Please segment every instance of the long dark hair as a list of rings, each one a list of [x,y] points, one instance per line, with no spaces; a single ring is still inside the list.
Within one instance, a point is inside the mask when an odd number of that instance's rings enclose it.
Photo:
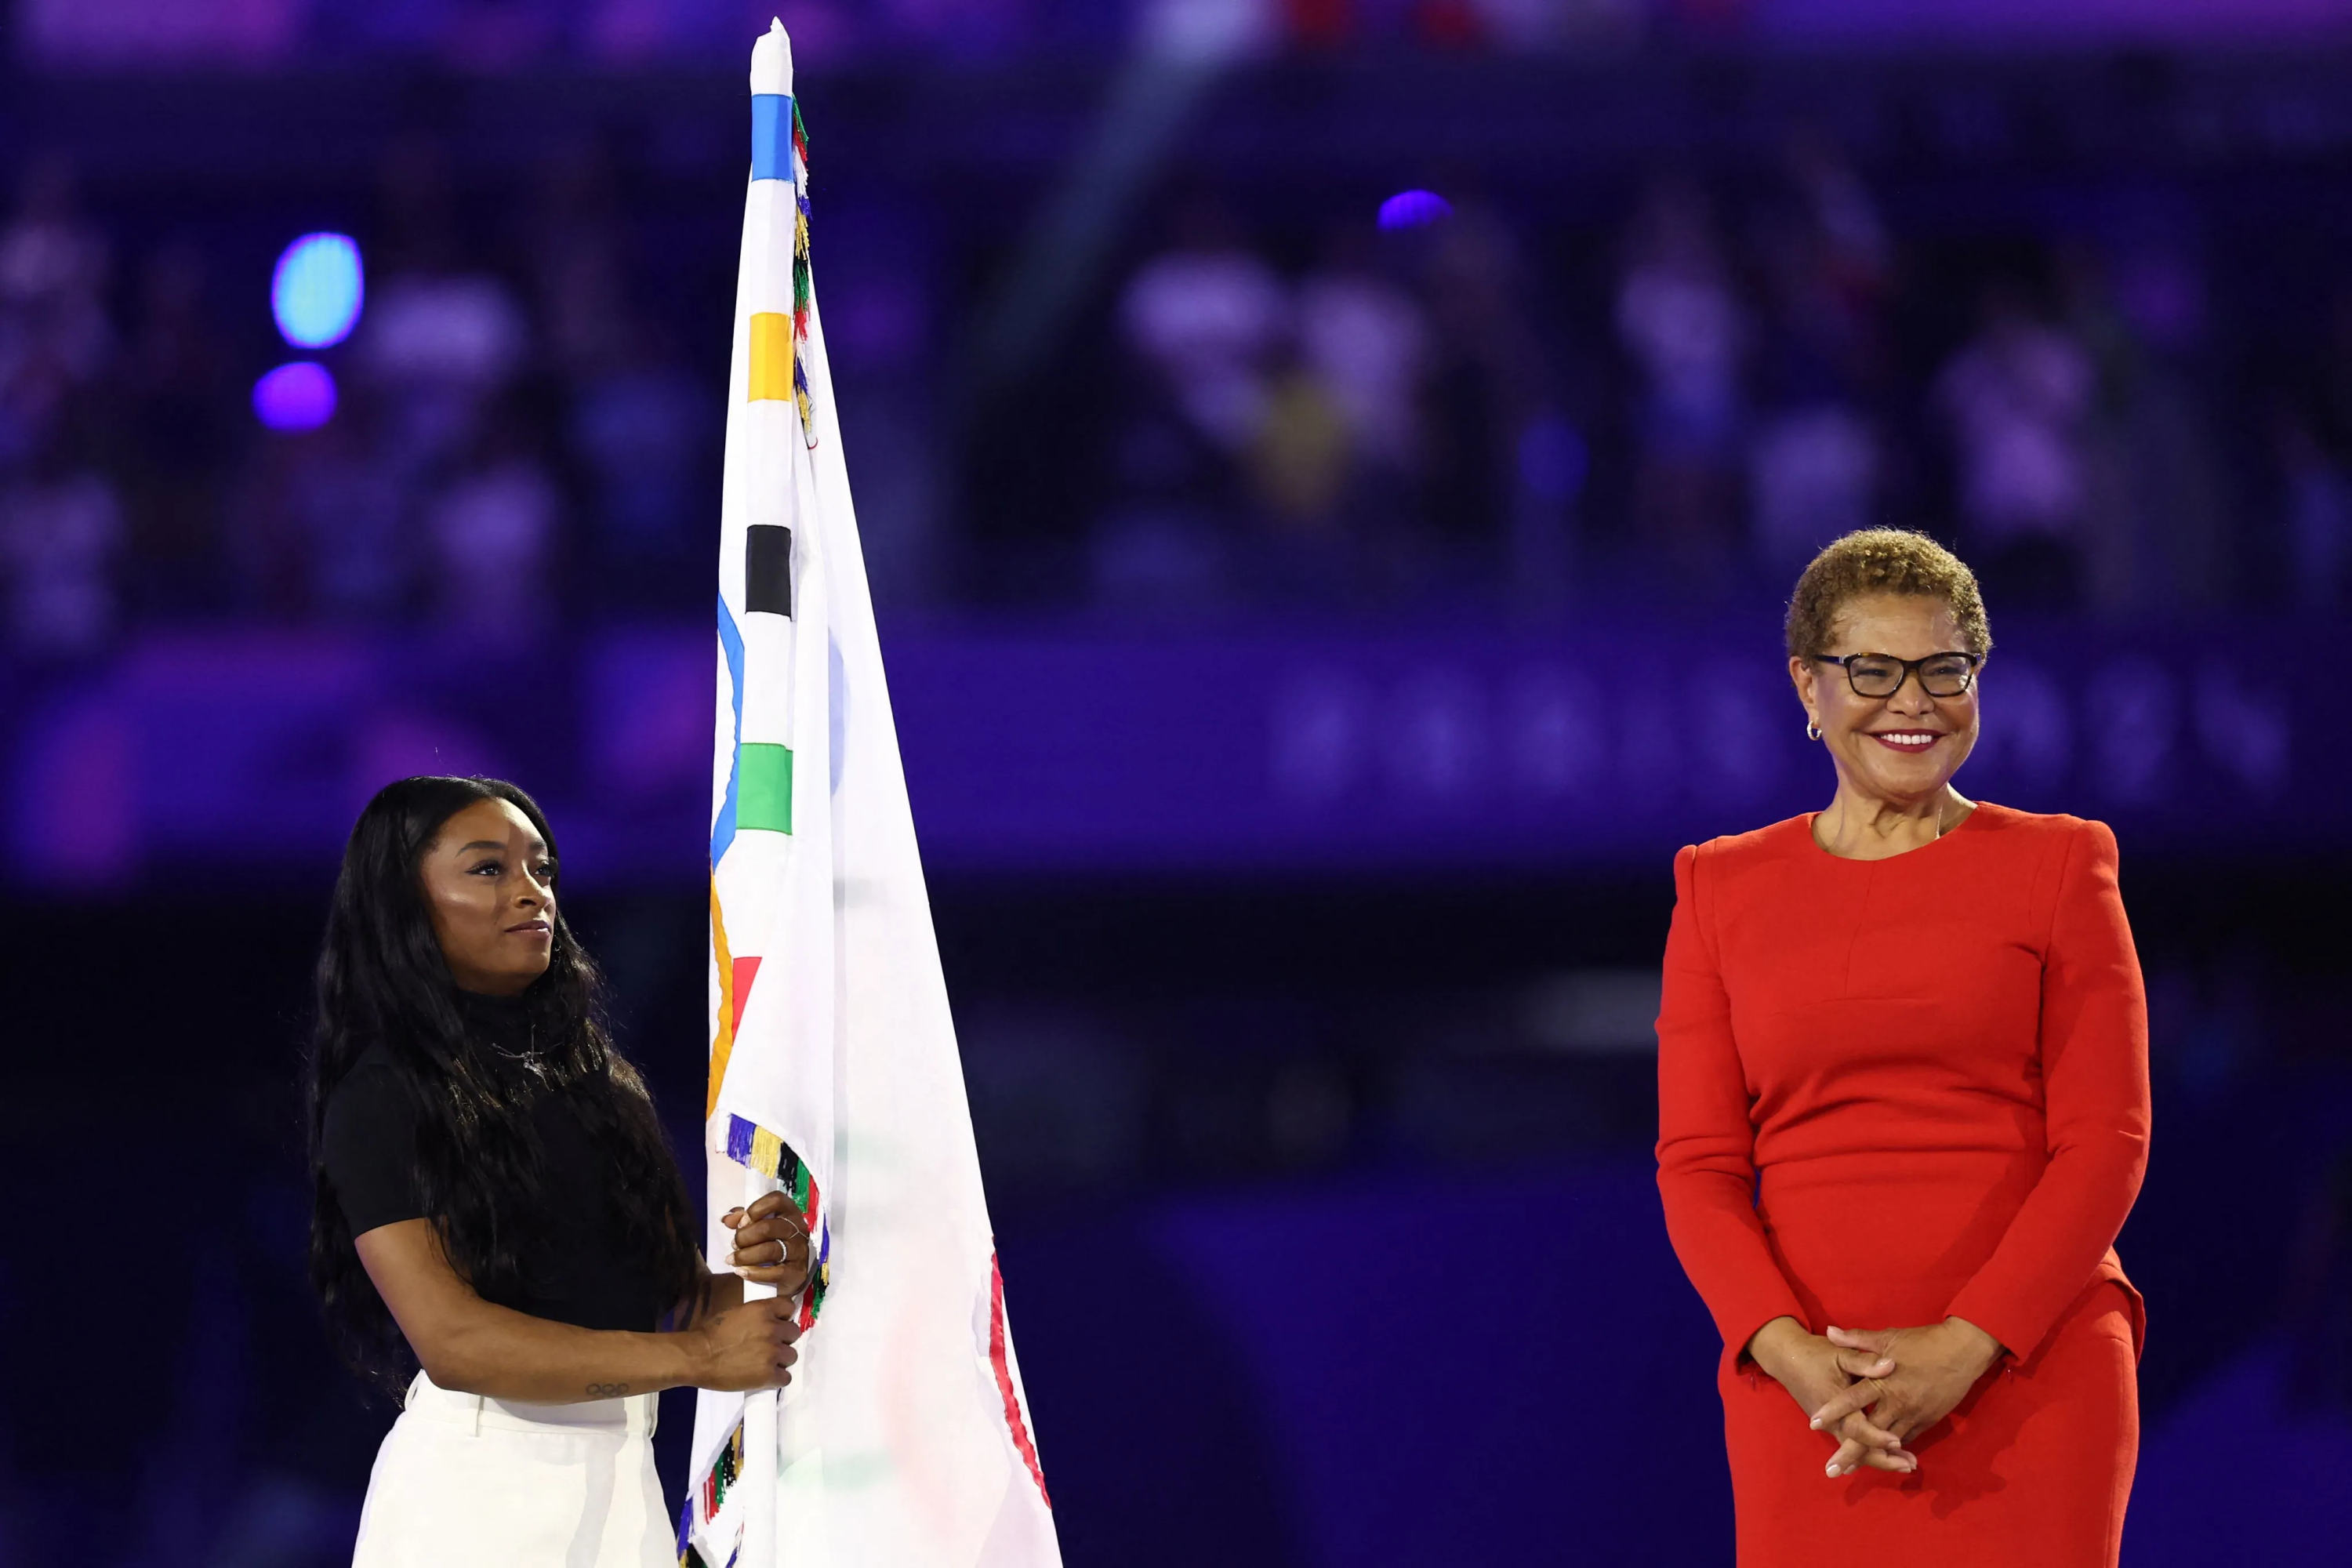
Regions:
[[[570,1093],[609,1174],[609,1200],[624,1245],[668,1302],[698,1301],[706,1277],[686,1185],[639,1073],[612,1042],[604,1012],[602,976],[556,908],[550,968],[522,996],[544,1081],[470,1035],[457,988],[432,926],[420,883],[420,861],[451,816],[481,801],[501,800],[520,809],[555,856],[555,837],[537,803],[516,784],[488,778],[417,776],[385,785],[363,809],[349,838],[316,966],[316,1015],[305,1083],[313,1200],[309,1270],[339,1349],[354,1370],[396,1393],[415,1363],[359,1260],[348,1224],[326,1174],[320,1148],[326,1109],[336,1089],[370,1046],[383,1046],[414,1089],[419,1107],[416,1192],[455,1269],[486,1300],[514,1299],[522,1281],[520,1225],[541,1207],[541,1152],[530,1124],[530,1104],[552,1084]]]

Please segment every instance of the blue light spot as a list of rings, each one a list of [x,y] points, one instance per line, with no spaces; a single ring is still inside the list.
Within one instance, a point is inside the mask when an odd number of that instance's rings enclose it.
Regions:
[[[1451,216],[1453,209],[1449,202],[1432,192],[1418,189],[1402,192],[1381,203],[1377,225],[1385,232],[1423,226]]]
[[[294,362],[277,367],[262,376],[252,390],[253,409],[263,425],[276,431],[298,432],[314,429],[325,424],[332,416],[337,405],[337,387],[327,369],[310,362]]]
[[[273,279],[271,298],[275,320],[285,340],[298,348],[319,349],[339,342],[350,334],[359,319],[363,300],[363,275],[359,247],[350,237],[332,233],[316,233],[296,239],[280,257]]]

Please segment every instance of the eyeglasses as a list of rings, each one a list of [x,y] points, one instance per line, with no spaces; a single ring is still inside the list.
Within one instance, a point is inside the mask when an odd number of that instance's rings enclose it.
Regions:
[[[1853,694],[1869,700],[1893,697],[1912,675],[1917,675],[1922,689],[1932,698],[1955,698],[1968,693],[1984,656],[1955,651],[1908,660],[1876,653],[1843,656],[1816,655],[1816,659],[1843,667]]]

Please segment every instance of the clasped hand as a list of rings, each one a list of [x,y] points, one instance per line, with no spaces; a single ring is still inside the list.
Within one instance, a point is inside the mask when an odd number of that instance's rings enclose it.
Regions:
[[[1907,1474],[1918,1468],[1918,1458],[1905,1446],[1908,1438],[1928,1429],[1949,1414],[2000,1354],[2000,1342],[1967,1321],[1954,1317],[1937,1324],[1862,1332],[1832,1326],[1826,1337],[1809,1334],[1791,1318],[1768,1324],[1750,1343],[1750,1352],[1762,1369],[1783,1385],[1808,1415],[1811,1427],[1838,1440],[1825,1471],[1832,1478],[1846,1476],[1861,1466]]]

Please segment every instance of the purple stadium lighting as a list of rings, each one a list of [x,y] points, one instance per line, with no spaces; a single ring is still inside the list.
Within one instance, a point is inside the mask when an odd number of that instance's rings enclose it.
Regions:
[[[283,433],[312,430],[327,423],[336,409],[338,395],[335,382],[326,368],[310,362],[292,362],[264,374],[253,388],[252,400],[256,415],[266,426]]]
[[[347,338],[358,321],[363,302],[363,269],[356,241],[341,234],[322,232],[307,235],[293,241],[281,255],[273,276],[271,296],[274,319],[286,341],[295,348],[314,350],[331,346]]]
[[[1378,226],[1384,232],[1424,226],[1452,215],[1452,205],[1435,193],[1416,189],[1402,192],[1385,200],[1379,210]]]

